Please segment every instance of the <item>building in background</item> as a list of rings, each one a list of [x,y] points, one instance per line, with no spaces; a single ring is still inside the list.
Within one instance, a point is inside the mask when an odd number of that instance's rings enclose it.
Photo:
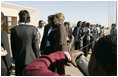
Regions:
[[[30,14],[31,20],[31,22],[29,24],[36,26],[38,26],[39,16],[39,10],[36,9],[23,6],[21,6],[17,5],[4,2],[1,2],[1,11],[4,13],[5,17],[5,23],[2,25],[5,25],[1,28],[4,30],[9,33],[10,33],[10,29],[15,26],[19,24],[18,23],[19,19],[18,14],[20,11],[21,10],[28,10]]]

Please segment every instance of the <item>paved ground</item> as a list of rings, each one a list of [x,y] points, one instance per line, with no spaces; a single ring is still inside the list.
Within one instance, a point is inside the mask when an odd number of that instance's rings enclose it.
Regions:
[[[65,66],[66,75],[77,76],[83,76],[83,74],[78,70],[80,69],[76,68],[72,65],[70,66]]]

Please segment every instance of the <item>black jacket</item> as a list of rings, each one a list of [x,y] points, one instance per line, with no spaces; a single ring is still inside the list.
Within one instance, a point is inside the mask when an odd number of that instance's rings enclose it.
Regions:
[[[51,27],[47,24],[46,26],[45,24],[44,31],[43,38],[42,38],[40,50],[43,51],[45,51],[46,44],[47,42],[47,37],[49,36],[47,36],[49,28]]]
[[[72,28],[68,28],[68,29],[67,33],[68,31],[68,35],[69,41],[67,42],[71,43],[72,41]]]
[[[82,26],[79,31],[78,39],[79,38],[84,38],[84,34]],[[73,33],[72,33],[75,38],[76,38],[77,34],[77,28],[79,27],[75,27]]]
[[[55,43],[54,36],[56,32],[56,29],[53,29],[48,36],[48,32],[50,28],[51,27],[47,24],[44,29],[44,34],[42,39],[41,46],[40,50],[43,52],[49,52],[50,53],[54,52],[54,45]],[[50,47],[48,48],[51,50],[46,51],[47,49],[46,50],[47,39],[50,43]]]
[[[2,56],[1,59],[1,69],[5,69],[9,71],[10,70],[12,66],[11,63],[11,59],[9,46],[8,37],[7,33],[5,31],[1,31],[1,45],[6,51],[7,49],[7,55],[6,56]]]
[[[13,57],[15,60],[16,65],[19,66],[23,66],[27,65],[31,62],[37,57],[39,56],[39,47],[37,33],[37,29],[36,27],[31,25],[21,24],[21,25],[13,27],[11,30],[11,45],[13,56]]]

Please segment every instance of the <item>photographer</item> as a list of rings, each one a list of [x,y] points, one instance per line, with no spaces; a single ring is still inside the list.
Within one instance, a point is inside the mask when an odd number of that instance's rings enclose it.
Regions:
[[[72,51],[71,53],[69,52],[63,52],[59,51],[51,54],[49,55],[42,55],[42,56],[37,58],[31,63],[27,66],[25,68],[23,71],[23,75],[28,76],[61,76],[57,73],[53,72],[49,69],[47,69],[51,66],[49,65],[56,64],[54,65],[61,63],[63,65],[69,63],[67,62],[71,62],[74,66],[79,68],[81,72],[85,75],[96,76],[116,76],[117,74],[117,41],[116,43],[117,39],[117,36],[115,35],[109,35],[105,36],[99,39],[96,43],[93,49],[93,52],[90,60],[88,64],[88,61],[87,60],[85,61],[86,58],[84,57],[83,59],[83,53],[78,51]],[[86,68],[87,67],[89,68]]]
[[[72,55],[70,52],[64,51],[66,52],[58,51],[56,52],[55,52],[51,54],[47,55],[43,55],[37,58],[27,66],[25,68],[23,71],[23,75],[26,76],[62,76],[66,74],[62,74],[56,73],[49,69],[51,65],[54,65],[55,66],[59,64],[64,65],[68,63],[69,62],[70,62],[75,66],[77,66],[75,62],[75,59],[73,58],[76,58],[76,57],[81,55],[82,53],[83,55],[83,52],[73,51]],[[72,58],[73,55],[74,57]]]
[[[108,35],[106,36],[105,36],[99,39],[96,43],[94,47],[92,52],[91,59],[90,58],[88,69],[90,77],[91,76],[117,76],[117,35]]]

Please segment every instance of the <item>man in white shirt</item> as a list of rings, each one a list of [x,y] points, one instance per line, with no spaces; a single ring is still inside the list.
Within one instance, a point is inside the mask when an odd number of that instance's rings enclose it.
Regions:
[[[43,37],[44,31],[44,26],[45,22],[42,20],[40,20],[38,24],[38,33],[39,43],[39,47],[40,49],[40,45]]]
[[[54,24],[54,20],[53,22],[54,18],[54,15],[49,15],[48,18],[48,23],[45,25],[44,30],[44,34],[42,39],[40,48],[41,54],[43,54],[47,55],[54,52],[54,47],[55,43],[54,45],[55,41],[54,37],[56,30],[56,26]]]
[[[100,32],[100,27],[97,23],[96,25],[96,28],[98,33],[97,38],[99,38]]]

